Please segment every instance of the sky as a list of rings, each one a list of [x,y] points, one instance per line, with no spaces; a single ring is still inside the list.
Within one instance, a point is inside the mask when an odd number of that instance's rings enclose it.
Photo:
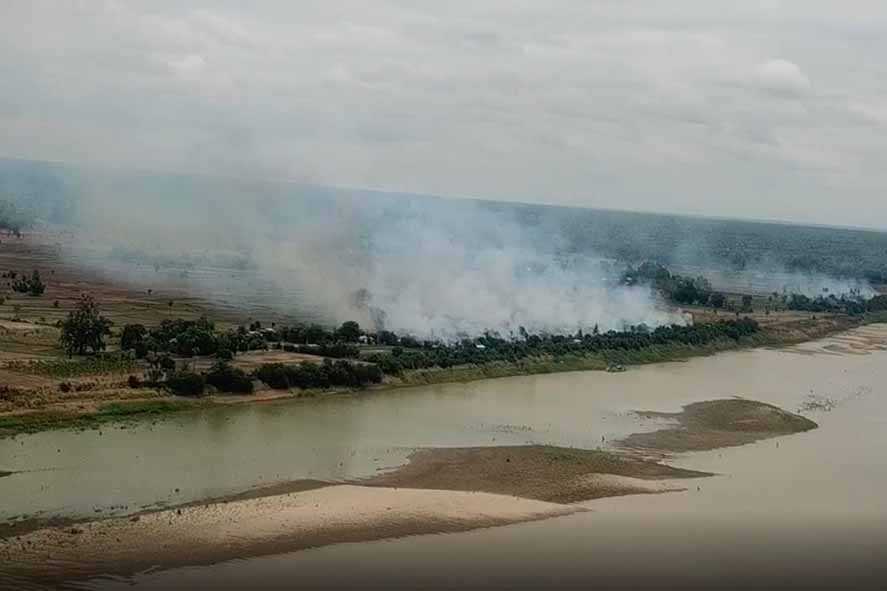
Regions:
[[[327,185],[556,204],[887,228],[887,25],[887,3],[881,1],[551,0],[338,0],[194,1],[3,0],[0,24],[0,156],[299,181]]]

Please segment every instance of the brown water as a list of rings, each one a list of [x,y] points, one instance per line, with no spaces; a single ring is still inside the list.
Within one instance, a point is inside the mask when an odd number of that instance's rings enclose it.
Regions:
[[[252,588],[258,583],[271,588],[413,587],[552,588],[624,587],[629,588],[853,588],[887,582],[887,462],[883,461],[887,442],[887,327],[877,326],[787,350],[756,350],[638,368],[619,375],[595,372],[526,377],[414,389],[350,398],[215,410],[124,430],[79,433],[51,432],[0,442],[0,470],[48,469],[0,478],[3,514],[85,514],[112,506],[134,506],[231,492],[268,481],[291,478],[347,478],[399,463],[415,446],[541,443],[594,447],[628,433],[656,427],[627,412],[634,408],[674,411],[688,402],[738,395],[770,402],[792,411],[827,401],[831,410],[806,411],[821,427],[810,432],[742,447],[680,456],[675,465],[720,473],[683,493],[600,500],[586,504],[595,512],[542,522],[468,533],[334,546],[291,554],[86,583],[93,589]]]

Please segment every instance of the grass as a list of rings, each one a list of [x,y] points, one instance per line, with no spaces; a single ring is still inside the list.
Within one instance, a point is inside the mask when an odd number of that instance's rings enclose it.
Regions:
[[[78,429],[95,428],[102,424],[162,416],[186,410],[191,410],[203,407],[207,404],[199,401],[165,400],[146,400],[148,401],[117,402],[104,405],[94,412],[80,414],[72,412],[48,411],[0,417],[0,436],[8,436],[24,433],[32,433],[45,430],[69,428]]]
[[[137,361],[121,356],[97,356],[81,359],[66,359],[60,358],[29,361],[11,361],[7,363],[6,368],[19,373],[44,376],[54,378],[70,378],[91,375],[103,375],[130,372],[138,367]]]

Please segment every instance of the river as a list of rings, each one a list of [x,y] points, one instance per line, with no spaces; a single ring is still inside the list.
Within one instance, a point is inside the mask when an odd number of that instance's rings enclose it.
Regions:
[[[415,447],[539,443],[594,448],[658,424],[632,415],[633,408],[675,412],[689,402],[734,396],[752,398],[804,413],[821,425],[814,431],[740,447],[677,456],[671,464],[720,474],[692,484],[687,492],[605,499],[586,503],[592,512],[527,524],[463,533],[334,546],[288,554],[83,583],[89,589],[246,588],[261,579],[274,588],[341,588],[360,584],[363,588],[537,587],[715,588],[854,588],[887,580],[887,504],[885,500],[887,432],[887,326],[877,325],[784,350],[760,349],[635,368],[625,373],[581,372],[404,389],[349,397],[232,407],[178,415],[161,421],[99,431],[55,431],[0,440],[0,469],[16,472],[0,481],[0,520],[20,516],[99,516],[226,494],[277,481],[302,478],[347,480],[400,464]]]

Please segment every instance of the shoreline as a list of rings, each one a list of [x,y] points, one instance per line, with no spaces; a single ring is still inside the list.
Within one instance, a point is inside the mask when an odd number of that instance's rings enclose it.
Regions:
[[[591,356],[566,356],[550,359],[529,359],[511,362],[416,370],[377,386],[360,389],[286,391],[263,390],[251,395],[212,395],[196,399],[165,395],[109,400],[101,404],[62,405],[38,410],[14,411],[0,414],[0,439],[58,429],[96,429],[105,424],[130,424],[148,420],[161,420],[177,413],[238,405],[305,401],[336,396],[355,396],[363,394],[381,394],[392,390],[428,385],[472,382],[491,379],[581,371],[605,371],[611,363],[629,367],[662,363],[680,362],[721,353],[759,348],[782,348],[825,338],[867,325],[886,321],[879,316],[860,319],[844,316],[797,320],[794,324],[764,327],[759,334],[736,341],[717,341],[705,346],[676,345],[624,352],[613,351]]]

